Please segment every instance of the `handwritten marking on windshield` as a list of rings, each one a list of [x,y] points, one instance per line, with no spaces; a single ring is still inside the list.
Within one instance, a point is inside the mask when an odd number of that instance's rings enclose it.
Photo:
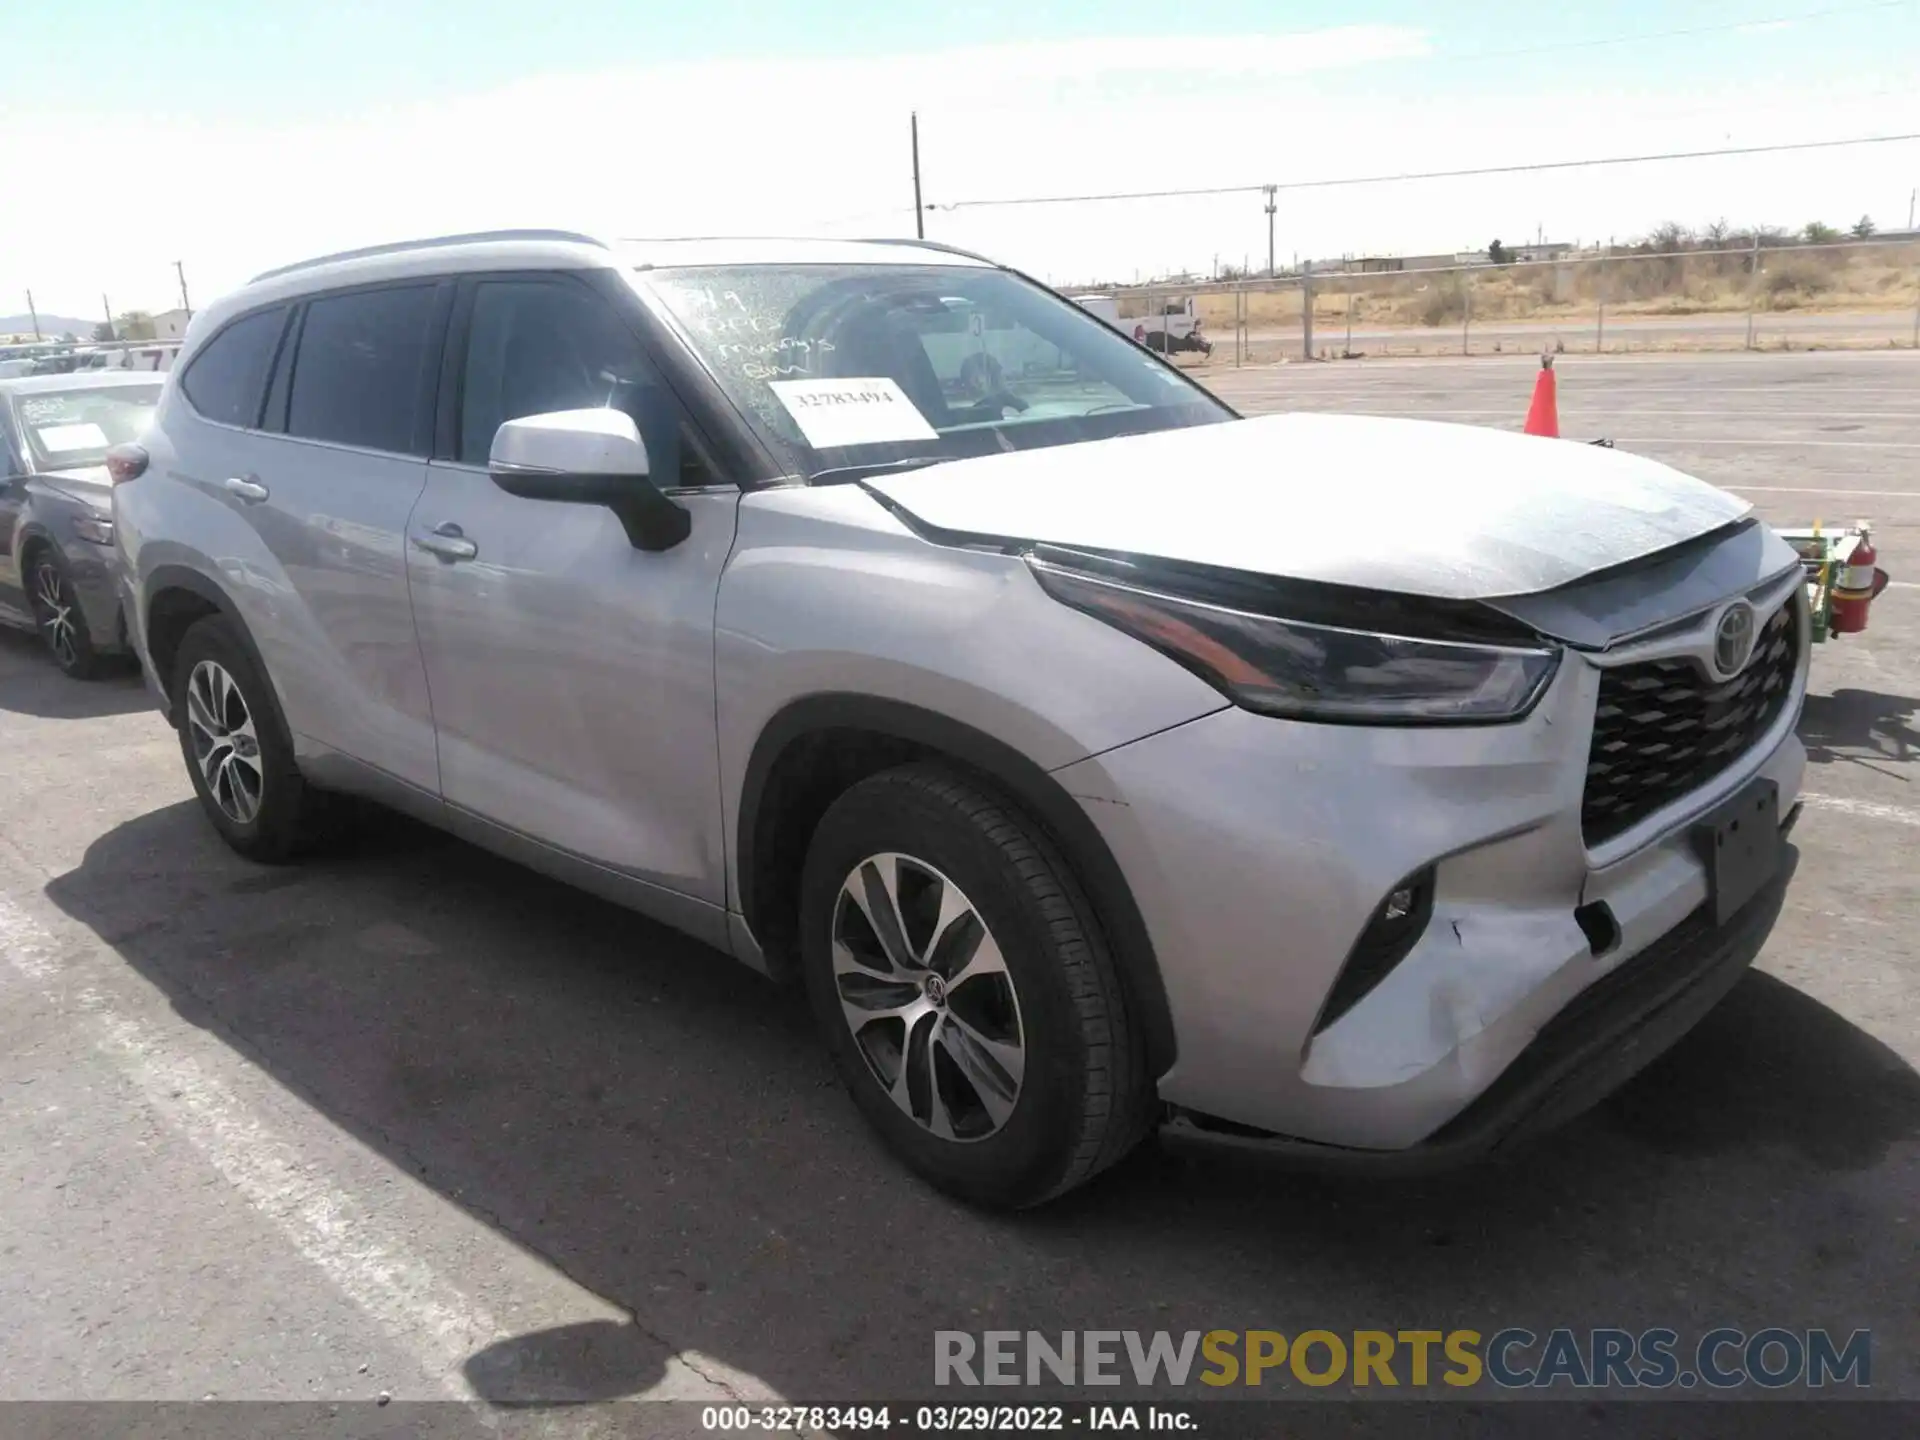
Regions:
[[[769,341],[741,341],[723,342],[716,346],[718,358],[764,357],[793,352],[809,355],[831,353],[836,348],[831,341],[823,339],[816,341],[802,337],[783,336]]]
[[[730,290],[718,292],[709,287],[685,287],[679,292],[684,299],[715,308],[722,308],[728,304],[743,311],[747,308],[736,292]]]
[[[779,334],[781,327],[779,322],[768,318],[743,314],[711,316],[701,322],[707,329],[717,334]]]

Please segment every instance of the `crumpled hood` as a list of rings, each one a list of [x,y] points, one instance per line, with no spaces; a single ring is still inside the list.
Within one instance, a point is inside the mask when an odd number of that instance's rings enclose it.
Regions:
[[[862,482],[927,527],[970,535],[1144,555],[1295,579],[1446,599],[1473,600],[1537,593],[1666,549],[1746,516],[1748,503],[1657,462],[1611,449],[1456,424],[1365,416],[1298,413],[951,462]]]

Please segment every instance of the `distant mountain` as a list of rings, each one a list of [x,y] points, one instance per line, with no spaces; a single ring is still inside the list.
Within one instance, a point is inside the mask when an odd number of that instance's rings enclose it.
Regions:
[[[56,339],[65,334],[71,334],[83,341],[90,339],[94,326],[100,323],[100,319],[85,320],[74,317],[41,313],[38,318],[40,335],[48,339]],[[30,314],[0,315],[0,335],[17,334],[31,337],[34,331],[34,319]]]

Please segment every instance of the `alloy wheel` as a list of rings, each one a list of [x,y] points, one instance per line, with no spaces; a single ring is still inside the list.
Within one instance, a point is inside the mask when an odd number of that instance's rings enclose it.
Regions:
[[[1017,1103],[1027,1059],[1017,991],[1001,950],[974,906],[955,883],[927,863],[894,852],[865,859],[846,877],[834,906],[832,944],[834,981],[842,1014],[871,1073],[900,1110],[938,1138],[970,1143],[1002,1130]]]
[[[74,605],[59,571],[52,563],[43,561],[36,569],[34,583],[36,604],[50,649],[63,668],[76,665],[79,656],[77,631],[74,619]]]
[[[202,660],[192,668],[187,688],[187,723],[194,756],[207,790],[222,813],[239,825],[249,824],[260,811],[264,774],[254,719],[239,688],[227,670],[214,660]]]

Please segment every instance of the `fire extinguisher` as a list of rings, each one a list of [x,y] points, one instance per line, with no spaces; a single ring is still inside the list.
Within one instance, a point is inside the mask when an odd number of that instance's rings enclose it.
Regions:
[[[1831,593],[1831,634],[1861,633],[1867,629],[1871,601],[1882,592],[1890,581],[1888,573],[1877,568],[1877,554],[1873,547],[1869,528],[1862,524],[1860,538]]]

